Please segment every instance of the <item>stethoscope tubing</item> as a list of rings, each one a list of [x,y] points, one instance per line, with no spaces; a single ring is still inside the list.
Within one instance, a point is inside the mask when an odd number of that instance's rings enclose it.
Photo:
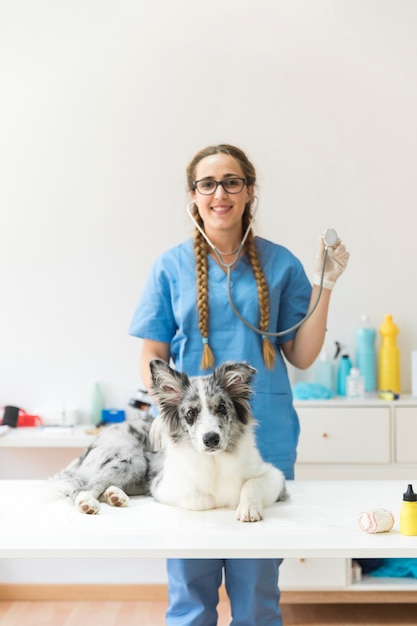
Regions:
[[[302,319],[294,325],[286,330],[277,332],[263,331],[255,326],[240,314],[233,300],[231,284],[231,273],[232,269],[239,259],[242,250],[247,238],[258,207],[257,197],[256,200],[256,206],[251,220],[239,246],[235,254],[235,257],[231,263],[225,263],[222,258],[219,251],[195,219],[191,212],[191,207],[194,203],[194,200],[187,204],[187,212],[191,220],[213,251],[220,265],[226,270],[227,280],[227,288],[229,303],[235,315],[250,329],[264,338],[276,338],[284,336],[296,330],[312,316],[316,309],[319,303],[323,288],[325,267],[328,254],[328,246],[325,244],[320,280],[319,289],[316,299],[312,307]]]
[[[277,338],[288,334],[296,330],[312,316],[316,309],[319,303],[323,288],[324,274],[326,260],[328,252],[326,246],[324,253],[323,263],[321,273],[319,289],[316,299],[312,307],[302,319],[294,325],[286,330],[277,332],[263,331],[252,324],[248,320],[243,317],[236,307],[233,300],[231,290],[231,268],[227,268],[227,289],[229,302],[234,313],[246,326],[256,333],[262,336],[262,338]]]

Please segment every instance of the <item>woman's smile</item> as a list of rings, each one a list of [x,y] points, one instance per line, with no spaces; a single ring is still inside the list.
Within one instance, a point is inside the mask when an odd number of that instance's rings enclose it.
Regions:
[[[214,212],[218,214],[224,214],[230,211],[233,208],[229,205],[215,205],[211,207]]]

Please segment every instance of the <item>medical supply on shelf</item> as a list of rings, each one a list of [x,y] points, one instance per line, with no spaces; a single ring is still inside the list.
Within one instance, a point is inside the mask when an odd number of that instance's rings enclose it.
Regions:
[[[378,367],[378,390],[389,390],[395,393],[400,393],[400,352],[396,342],[396,338],[399,332],[399,328],[393,321],[392,315],[384,315],[384,321],[379,328],[379,332],[382,340],[381,346],[379,350]]]
[[[104,424],[119,423],[125,421],[126,417],[125,411],[122,409],[118,409],[112,408],[114,409],[102,409],[102,423]]]
[[[394,517],[391,511],[383,508],[377,508],[369,511],[361,512],[359,516],[359,525],[360,529],[370,534],[384,532],[388,532],[393,528],[394,522]]]
[[[369,316],[363,315],[361,319],[361,326],[356,329],[356,364],[364,380],[364,388],[365,392],[372,392],[376,390],[376,362],[375,339],[376,334],[375,330],[370,323]]]
[[[352,367],[352,364],[348,354],[344,353],[341,358],[338,366],[337,385],[337,391],[338,395],[342,396],[346,396],[346,379],[349,374]]]
[[[328,353],[326,347],[323,347],[320,354],[316,364],[315,371],[315,382],[320,385],[328,389],[333,392],[334,390],[334,379],[333,364],[329,358]]]
[[[378,392],[378,397],[383,400],[389,400],[387,401],[398,400],[400,396],[400,395],[390,390],[382,390]]]
[[[403,495],[403,501],[400,513],[400,533],[404,535],[413,536],[417,535],[417,495],[413,490],[412,484],[408,484],[407,490]]]
[[[365,391],[364,378],[358,368],[352,366],[346,380],[346,397],[350,399],[361,399],[365,397]]]

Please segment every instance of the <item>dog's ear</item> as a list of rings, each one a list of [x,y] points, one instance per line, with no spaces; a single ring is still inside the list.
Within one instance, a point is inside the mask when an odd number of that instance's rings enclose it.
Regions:
[[[251,384],[256,370],[248,364],[243,362],[225,362],[213,371],[213,377],[218,383],[229,395],[233,402],[238,419],[245,425],[253,421],[253,418],[249,401],[252,393]]]
[[[160,408],[164,407],[168,404],[178,405],[184,390],[189,384],[189,378],[185,373],[181,373],[174,370],[163,360],[155,359],[150,361],[150,367],[153,385],[152,390],[152,395]]]
[[[225,362],[214,370],[213,377],[225,388],[232,398],[249,399],[251,392],[251,386],[253,378],[256,373],[256,369],[244,362]]]

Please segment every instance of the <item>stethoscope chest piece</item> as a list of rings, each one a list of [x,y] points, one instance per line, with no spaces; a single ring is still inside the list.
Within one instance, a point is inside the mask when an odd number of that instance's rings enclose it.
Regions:
[[[326,247],[331,247],[335,246],[338,240],[338,236],[336,231],[332,228],[330,228],[325,231],[323,237]]]

